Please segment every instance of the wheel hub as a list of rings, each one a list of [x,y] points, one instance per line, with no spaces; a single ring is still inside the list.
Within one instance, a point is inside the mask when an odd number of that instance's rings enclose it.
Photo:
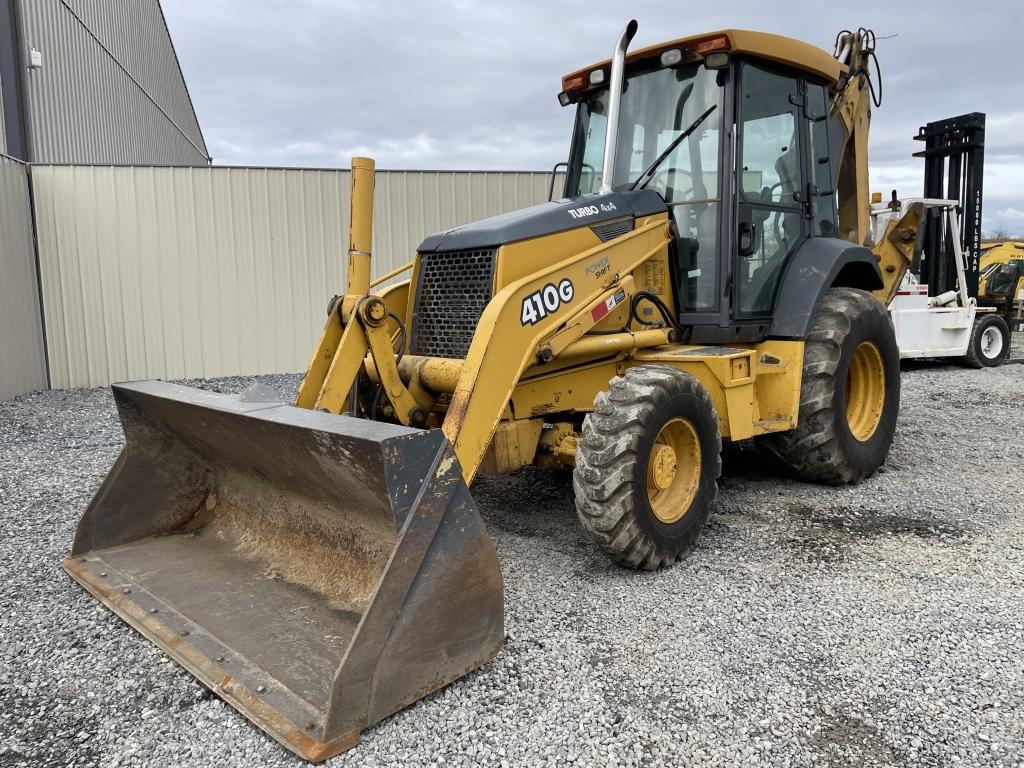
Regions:
[[[676,457],[675,450],[669,445],[656,445],[652,453],[651,468],[652,481],[659,491],[663,491],[669,487],[676,473]]]
[[[993,359],[1001,355],[1003,342],[1002,335],[996,327],[989,327],[983,331],[981,339],[981,346],[984,356],[989,359]]]
[[[701,448],[696,429],[688,419],[676,418],[665,424],[659,432],[648,458],[647,481],[648,497],[653,511],[658,520],[667,524],[674,523],[687,513],[697,493],[701,475]]]
[[[856,348],[850,362],[847,378],[847,393],[846,416],[851,433],[859,441],[864,442],[871,438],[880,423],[885,402],[885,373],[881,353],[876,345],[869,341],[864,341]]]

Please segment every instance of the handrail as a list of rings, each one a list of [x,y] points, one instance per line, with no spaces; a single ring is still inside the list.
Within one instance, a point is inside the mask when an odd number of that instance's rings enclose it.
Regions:
[[[370,282],[370,288],[373,288],[402,273],[410,269],[414,266],[415,261],[411,261],[389,272],[382,276],[375,279]]]
[[[548,201],[550,202],[553,197],[553,191],[558,169],[564,166],[567,173],[569,165],[565,160],[554,165],[550,173]]]

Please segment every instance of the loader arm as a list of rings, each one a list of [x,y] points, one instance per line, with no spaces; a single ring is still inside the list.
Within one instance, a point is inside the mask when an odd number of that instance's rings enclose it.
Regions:
[[[505,287],[491,300],[480,319],[442,428],[443,432],[454,445],[467,483],[475,476],[512,393],[524,372],[536,361],[540,344],[564,323],[596,300],[619,280],[667,246],[671,239],[667,214],[660,214],[639,220],[631,233],[573,256]],[[523,320],[524,303],[550,286],[566,286],[571,288],[563,292],[559,308],[532,324]],[[597,279],[587,274],[587,267],[604,258],[608,259],[610,279]]]
[[[495,430],[523,373],[542,358],[555,359],[593,325],[578,316],[614,288],[623,294],[619,304],[632,298],[634,286],[629,274],[672,242],[668,214],[660,213],[639,219],[632,232],[554,263],[504,287],[491,299],[479,320],[441,428],[454,447],[466,484],[471,482],[485,456]],[[381,297],[370,295],[370,279],[363,265],[369,257],[370,228],[372,220],[373,161],[360,158],[353,161],[352,194],[352,226],[350,230],[349,279],[347,295],[335,299],[294,404],[304,409],[343,413],[356,380],[363,370],[380,383],[397,419],[404,425],[422,426],[428,404],[417,399],[423,392],[412,376],[401,376],[386,323],[386,307]],[[587,267],[602,260],[602,271],[588,274]],[[645,345],[660,336],[643,335]],[[430,358],[430,362],[456,362]]]

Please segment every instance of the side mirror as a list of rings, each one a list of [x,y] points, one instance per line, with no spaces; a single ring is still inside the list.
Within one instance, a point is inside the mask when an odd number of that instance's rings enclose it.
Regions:
[[[744,258],[752,256],[757,250],[757,225],[750,221],[740,221],[738,228],[738,252],[739,256]]]

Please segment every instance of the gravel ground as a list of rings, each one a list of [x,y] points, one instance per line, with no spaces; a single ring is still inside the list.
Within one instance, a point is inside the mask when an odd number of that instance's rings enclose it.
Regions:
[[[612,566],[590,545],[575,522],[568,474],[534,471],[478,481],[473,492],[502,559],[507,593],[507,646],[490,665],[364,733],[362,744],[329,765],[611,764],[618,765],[1024,765],[1024,407],[1024,365],[977,371],[927,361],[905,365],[901,417],[894,447],[882,474],[854,488],[823,488],[769,477],[751,449],[730,450],[711,524],[689,560],[657,574],[633,573]],[[88,596],[59,569],[78,517],[121,447],[121,432],[107,390],[31,393],[0,408],[0,765],[294,766],[301,764]],[[288,394],[296,377],[262,377],[263,381]],[[236,392],[251,380],[233,379],[205,383]]]

